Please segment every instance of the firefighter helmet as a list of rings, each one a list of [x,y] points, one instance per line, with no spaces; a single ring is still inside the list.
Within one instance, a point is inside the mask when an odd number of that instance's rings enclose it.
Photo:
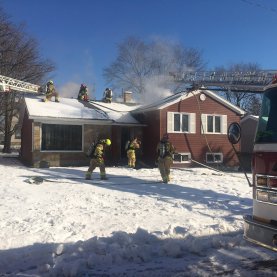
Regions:
[[[111,144],[111,140],[110,139],[106,139],[105,142],[106,145],[110,146]]]

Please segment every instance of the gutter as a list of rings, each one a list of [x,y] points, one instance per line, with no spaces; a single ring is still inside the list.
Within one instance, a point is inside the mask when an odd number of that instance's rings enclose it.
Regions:
[[[73,123],[82,124],[86,124],[105,125],[112,125],[113,121],[112,120],[98,119],[89,119],[71,118],[64,118],[52,117],[54,118],[35,116],[29,116],[29,119],[34,120],[34,122],[39,122],[44,123],[55,124],[64,123],[69,124]]]

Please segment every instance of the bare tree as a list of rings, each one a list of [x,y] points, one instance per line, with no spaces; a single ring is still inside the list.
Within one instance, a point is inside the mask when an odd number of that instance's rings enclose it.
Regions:
[[[182,45],[162,40],[157,40],[147,43],[135,37],[127,37],[123,42],[118,45],[118,55],[115,61],[108,67],[104,69],[104,76],[108,83],[112,84],[113,87],[118,89],[131,90],[135,93],[142,94],[150,93],[147,84],[149,80],[158,82],[160,87],[167,88],[174,92],[178,91],[183,84],[174,82],[172,78],[169,76],[170,72],[182,72],[189,69],[194,70],[200,70],[204,68],[204,64],[202,60],[201,52],[192,48],[186,48]]]
[[[245,110],[249,112],[250,114],[254,115],[258,115],[260,114],[262,99],[263,94],[254,94],[256,95],[252,95],[252,96],[246,104],[245,102]]]
[[[253,93],[237,91],[226,91],[219,93],[230,102],[239,107],[253,114],[258,115],[261,105],[261,95]],[[222,72],[229,71],[227,72],[248,73],[252,73],[260,70],[260,68],[258,64],[254,63],[236,63],[238,64],[233,64],[226,68],[224,67],[219,67],[214,70],[217,71]]]
[[[54,66],[51,61],[42,59],[38,49],[38,45],[35,39],[31,38],[25,33],[23,25],[18,26],[12,23],[7,15],[0,8],[0,74],[5,76],[32,83],[39,84],[43,81],[47,74],[54,70]],[[4,145],[3,152],[7,153],[11,151],[11,137],[15,131],[15,126],[13,122],[14,117],[18,111],[20,102],[24,94],[13,91],[8,92],[0,92],[0,117],[4,123],[0,125],[0,130],[4,135]]]

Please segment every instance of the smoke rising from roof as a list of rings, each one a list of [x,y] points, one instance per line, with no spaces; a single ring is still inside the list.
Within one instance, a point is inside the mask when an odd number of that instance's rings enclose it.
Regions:
[[[167,85],[169,81],[169,77],[167,76],[161,75],[159,76],[152,76],[145,80],[145,90],[142,94],[141,97],[141,101],[145,104],[149,104],[154,102],[160,99],[160,98],[164,98],[169,96],[173,94],[171,90],[167,88]]]
[[[58,92],[61,97],[70,98],[77,98],[80,87],[81,84],[72,82],[69,82],[65,84],[57,89]]]

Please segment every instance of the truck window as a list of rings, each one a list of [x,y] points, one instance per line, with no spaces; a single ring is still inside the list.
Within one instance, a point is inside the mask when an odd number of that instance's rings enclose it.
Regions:
[[[255,142],[258,143],[266,143],[277,142],[277,120],[276,122],[277,114],[277,91],[276,89],[274,90],[270,90],[266,92],[265,93],[263,99],[259,120]]]

